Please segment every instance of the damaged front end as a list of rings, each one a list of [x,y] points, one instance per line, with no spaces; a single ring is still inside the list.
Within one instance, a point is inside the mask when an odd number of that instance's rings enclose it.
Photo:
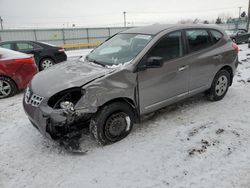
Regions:
[[[79,132],[84,126],[85,128],[87,124],[88,125],[92,113],[87,113],[86,109],[75,109],[75,106],[79,100],[83,97],[85,93],[83,92],[85,91],[80,88],[73,88],[66,90],[52,96],[48,101],[48,106],[53,110],[48,113],[43,115],[44,118],[46,118],[46,132],[49,133],[52,139],[58,139],[64,137],[64,136],[73,132]]]
[[[83,107],[81,108],[75,108],[76,104],[80,100],[85,96],[85,91],[78,87],[65,90],[56,94],[49,98],[41,97],[36,94],[35,95],[29,87],[26,91],[23,102],[24,109],[30,120],[33,125],[44,135],[53,139],[59,139],[73,133],[79,133],[81,129],[88,125],[88,123],[93,113],[95,112]]]

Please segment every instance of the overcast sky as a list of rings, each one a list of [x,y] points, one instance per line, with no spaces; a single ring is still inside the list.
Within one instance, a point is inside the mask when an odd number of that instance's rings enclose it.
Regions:
[[[242,11],[247,11],[248,0],[0,0],[0,15],[3,19],[5,28],[16,27],[14,28],[23,27],[67,27],[73,25],[86,27],[105,26],[123,26],[123,11],[127,11],[127,21],[129,25],[137,25],[157,23],[175,23],[180,20],[189,18],[192,19],[198,18],[202,20],[210,20],[215,19],[219,14],[224,13],[231,15],[233,17],[237,17],[239,14],[239,6],[243,6]]]

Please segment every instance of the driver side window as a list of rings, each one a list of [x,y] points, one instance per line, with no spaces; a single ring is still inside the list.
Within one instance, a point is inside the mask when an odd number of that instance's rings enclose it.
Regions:
[[[183,51],[182,36],[181,31],[177,31],[167,35],[166,37],[162,38],[159,42],[152,50],[149,54],[148,57],[162,57],[164,62],[169,60],[177,58],[183,56]]]

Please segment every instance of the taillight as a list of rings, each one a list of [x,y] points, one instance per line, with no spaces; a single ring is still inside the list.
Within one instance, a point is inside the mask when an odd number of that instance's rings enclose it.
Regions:
[[[232,46],[234,50],[235,50],[238,54],[240,50],[237,44],[236,43],[232,43]]]
[[[58,52],[62,52],[66,51],[62,48],[58,49]]]
[[[14,60],[15,62],[20,63],[34,63],[34,58],[33,57],[31,58],[17,59]]]

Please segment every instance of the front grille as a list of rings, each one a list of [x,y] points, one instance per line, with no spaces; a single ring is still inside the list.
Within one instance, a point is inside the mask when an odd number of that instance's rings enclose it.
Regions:
[[[28,104],[29,104],[35,107],[38,107],[44,98],[31,92],[32,91],[28,88],[26,89],[25,98],[25,103]]]

